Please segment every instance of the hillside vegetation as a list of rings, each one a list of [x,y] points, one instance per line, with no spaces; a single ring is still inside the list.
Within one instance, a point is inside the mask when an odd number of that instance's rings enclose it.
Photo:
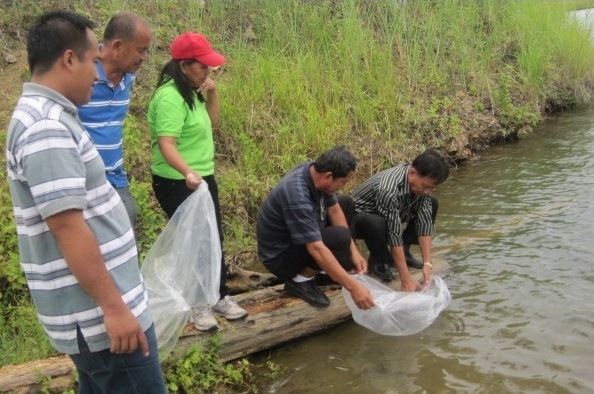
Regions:
[[[149,59],[139,72],[125,129],[125,161],[139,205],[138,243],[143,257],[167,222],[154,198],[150,184],[150,138],[145,114],[161,65],[168,60],[168,44],[180,32],[195,31],[205,34],[215,48],[228,58],[227,64],[215,74],[222,108],[219,123],[215,131],[217,168],[229,261],[238,266],[256,267],[254,232],[258,210],[269,189],[296,163],[315,156],[335,144],[346,144],[359,160],[358,176],[349,189],[376,171],[408,160],[430,146],[439,150],[458,163],[493,143],[515,138],[519,132],[528,131],[549,113],[590,103],[594,72],[594,50],[588,30],[569,17],[567,11],[585,2],[487,1],[336,1],[173,0],[163,1],[90,0],[84,1],[0,1],[0,92],[4,104],[0,110],[1,145],[14,104],[28,75],[25,48],[26,32],[36,16],[47,9],[66,8],[85,14],[98,24],[100,36],[107,21],[118,10],[131,10],[147,18],[155,32]],[[0,172],[0,186],[0,365],[46,356],[50,351],[29,299],[19,260],[5,171]]]

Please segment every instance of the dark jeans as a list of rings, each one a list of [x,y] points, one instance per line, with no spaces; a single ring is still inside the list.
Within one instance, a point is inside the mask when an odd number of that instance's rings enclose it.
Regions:
[[[322,271],[319,266],[308,252],[304,244],[293,245],[282,254],[279,258],[272,262],[264,263],[267,269],[280,279],[285,280],[292,278],[305,268],[309,267],[316,271]],[[330,250],[344,269],[348,271],[355,268],[350,254],[351,234],[348,228],[337,226],[328,226],[321,229],[322,241],[326,247]]]
[[[161,177],[153,174],[152,185],[155,195],[161,207],[170,220],[178,207],[195,191],[187,187],[185,180],[176,180]],[[222,228],[218,188],[214,175],[210,175],[201,178],[208,184],[209,191],[214,205],[215,213],[219,236],[221,243],[221,250],[224,239]],[[227,275],[224,252],[222,252],[220,286],[219,291],[221,299],[229,293],[226,285]]]
[[[392,266],[393,262],[388,247],[388,229],[385,219],[379,215],[367,213],[356,213],[353,199],[349,196],[339,194],[338,199],[339,203],[345,215],[354,239],[363,239],[370,253],[376,261],[382,264],[388,264]],[[416,233],[416,217],[408,222],[402,236],[404,245],[418,244],[418,237]],[[438,209],[438,202],[436,198],[430,196],[432,207],[432,222],[435,223]]]
[[[149,356],[145,357],[140,349],[130,354],[112,354],[109,349],[97,352],[91,352],[79,329],[77,334],[80,353],[70,356],[77,369],[78,375],[78,393],[85,394],[162,394],[167,392],[165,386],[159,361],[157,343],[154,327],[153,325],[145,332],[149,345]]]

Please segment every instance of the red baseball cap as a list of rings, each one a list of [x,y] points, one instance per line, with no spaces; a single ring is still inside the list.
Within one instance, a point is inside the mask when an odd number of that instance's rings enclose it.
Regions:
[[[176,37],[170,46],[170,52],[173,60],[177,60],[194,59],[207,66],[213,67],[217,67],[221,65],[226,61],[225,57],[214,51],[207,39],[202,34],[188,32]]]

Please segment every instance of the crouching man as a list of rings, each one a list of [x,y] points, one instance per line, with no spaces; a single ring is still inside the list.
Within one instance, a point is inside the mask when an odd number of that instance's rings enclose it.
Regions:
[[[301,298],[312,305],[322,307],[330,306],[330,301],[313,280],[317,273],[323,271],[333,280],[348,290],[357,306],[362,309],[372,308],[375,304],[368,289],[349,275],[347,271],[355,273],[364,273],[367,269],[367,264],[354,243],[343,212],[334,193],[338,191],[352,179],[356,168],[356,160],[346,148],[339,146],[326,151],[315,162],[306,162],[297,166],[282,179],[269,194],[260,211],[257,226],[258,253],[260,259],[268,270],[285,282],[285,290],[288,294]]]

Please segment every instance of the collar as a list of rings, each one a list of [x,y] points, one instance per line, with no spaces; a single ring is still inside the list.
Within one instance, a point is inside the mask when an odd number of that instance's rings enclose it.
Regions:
[[[303,166],[302,171],[302,175],[310,190],[313,196],[314,196],[318,199],[322,198],[322,196],[326,193],[324,193],[316,188],[312,177],[310,171],[311,166],[312,168],[313,162],[314,161],[309,161],[302,164]]]
[[[112,89],[115,87],[108,79],[105,72],[101,61],[98,61],[96,67],[99,76],[98,81],[104,83]],[[135,74],[124,72],[122,78],[118,85],[123,91],[126,87],[126,84],[129,79],[133,79],[135,76]]]
[[[400,182],[398,183],[397,188],[398,186],[398,191],[402,192],[404,194],[409,194],[411,193],[410,186],[408,180],[409,173],[411,166],[412,165],[406,165],[404,166],[405,168],[404,175]]]
[[[23,84],[23,96],[41,96],[46,97],[51,100],[62,106],[65,110],[75,116],[77,110],[76,106],[69,100],[64,96],[56,91],[43,85],[31,82],[28,82]]]

